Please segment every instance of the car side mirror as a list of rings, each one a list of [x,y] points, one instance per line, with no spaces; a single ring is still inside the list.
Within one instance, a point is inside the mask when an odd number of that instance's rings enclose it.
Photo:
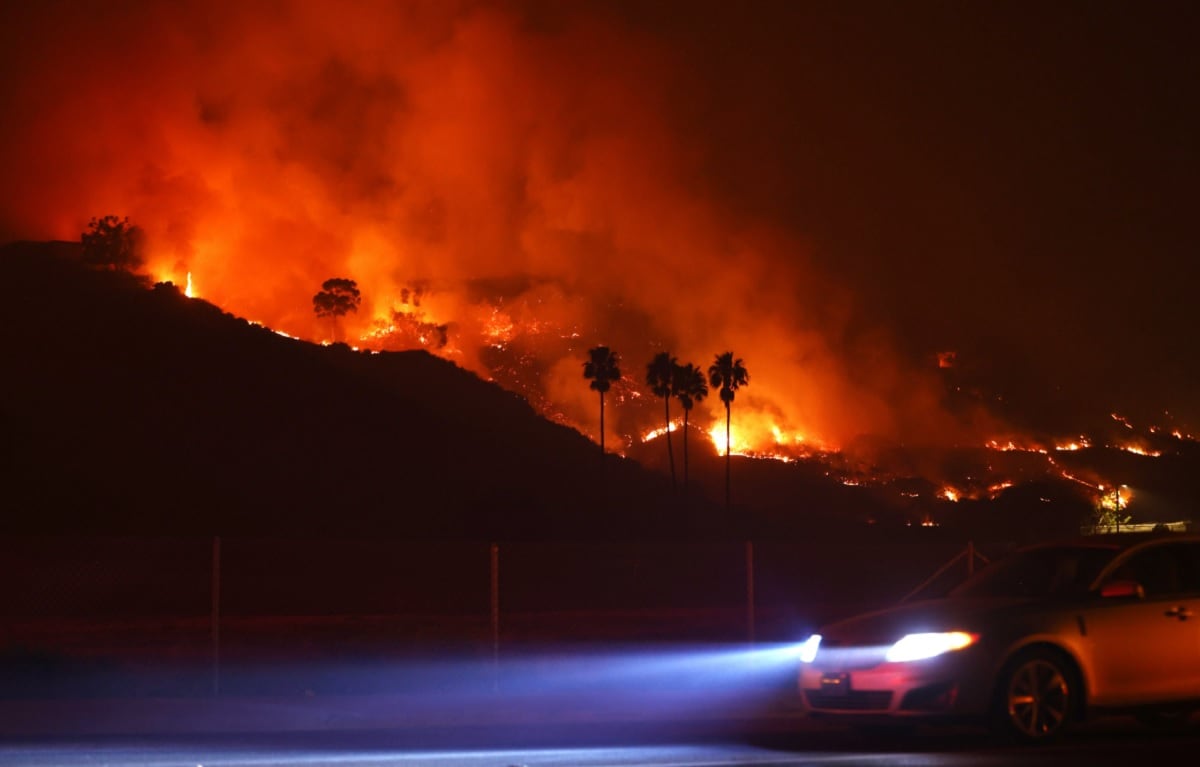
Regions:
[[[1136,581],[1130,580],[1112,580],[1102,586],[1100,590],[1100,596],[1103,598],[1131,598],[1144,599],[1145,595],[1142,585]]]

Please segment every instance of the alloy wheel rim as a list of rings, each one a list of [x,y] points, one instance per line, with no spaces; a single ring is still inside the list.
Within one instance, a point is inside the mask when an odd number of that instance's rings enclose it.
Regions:
[[[1012,676],[1008,690],[1008,708],[1009,720],[1018,732],[1028,738],[1044,738],[1055,734],[1065,722],[1069,711],[1070,695],[1068,682],[1058,667],[1053,663],[1043,660],[1033,660],[1019,667]]]

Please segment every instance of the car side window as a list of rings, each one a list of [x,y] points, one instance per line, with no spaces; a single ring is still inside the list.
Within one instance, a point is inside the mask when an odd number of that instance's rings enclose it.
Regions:
[[[1180,580],[1181,592],[1200,595],[1200,543],[1180,543],[1170,547],[1177,550],[1178,560],[1180,567]]]
[[[1138,581],[1145,593],[1147,599],[1185,593],[1200,594],[1200,544],[1167,544],[1142,551],[1131,557],[1112,576],[1112,580],[1127,580]]]
[[[1114,573],[1113,580],[1134,580],[1142,585],[1146,598],[1151,598],[1175,594],[1183,590],[1182,570],[1178,548],[1173,546],[1156,546],[1134,555]]]

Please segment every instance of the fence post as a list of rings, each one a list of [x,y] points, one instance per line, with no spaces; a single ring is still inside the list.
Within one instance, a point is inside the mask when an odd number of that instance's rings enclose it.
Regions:
[[[499,634],[500,624],[499,560],[499,545],[493,542],[490,547],[490,622],[492,646],[492,662],[493,690],[498,689]]]
[[[214,696],[220,695],[220,633],[221,541],[219,536],[214,536],[212,540],[211,589],[211,628],[212,650],[212,692]]]
[[[747,637],[749,644],[753,645],[755,641],[755,629],[756,625],[755,604],[754,559],[754,547],[753,542],[748,540],[745,544],[746,588],[746,615]]]

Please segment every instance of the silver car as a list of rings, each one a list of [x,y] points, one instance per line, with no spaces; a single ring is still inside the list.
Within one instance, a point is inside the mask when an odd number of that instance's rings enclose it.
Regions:
[[[1130,711],[1151,724],[1182,724],[1200,704],[1200,535],[1102,535],[1023,549],[981,570],[944,598],[904,604],[822,627],[802,645],[799,681],[801,704],[810,714],[863,724],[918,722],[925,719],[975,719],[1019,740],[1044,741],[1087,714],[1107,710]]]

